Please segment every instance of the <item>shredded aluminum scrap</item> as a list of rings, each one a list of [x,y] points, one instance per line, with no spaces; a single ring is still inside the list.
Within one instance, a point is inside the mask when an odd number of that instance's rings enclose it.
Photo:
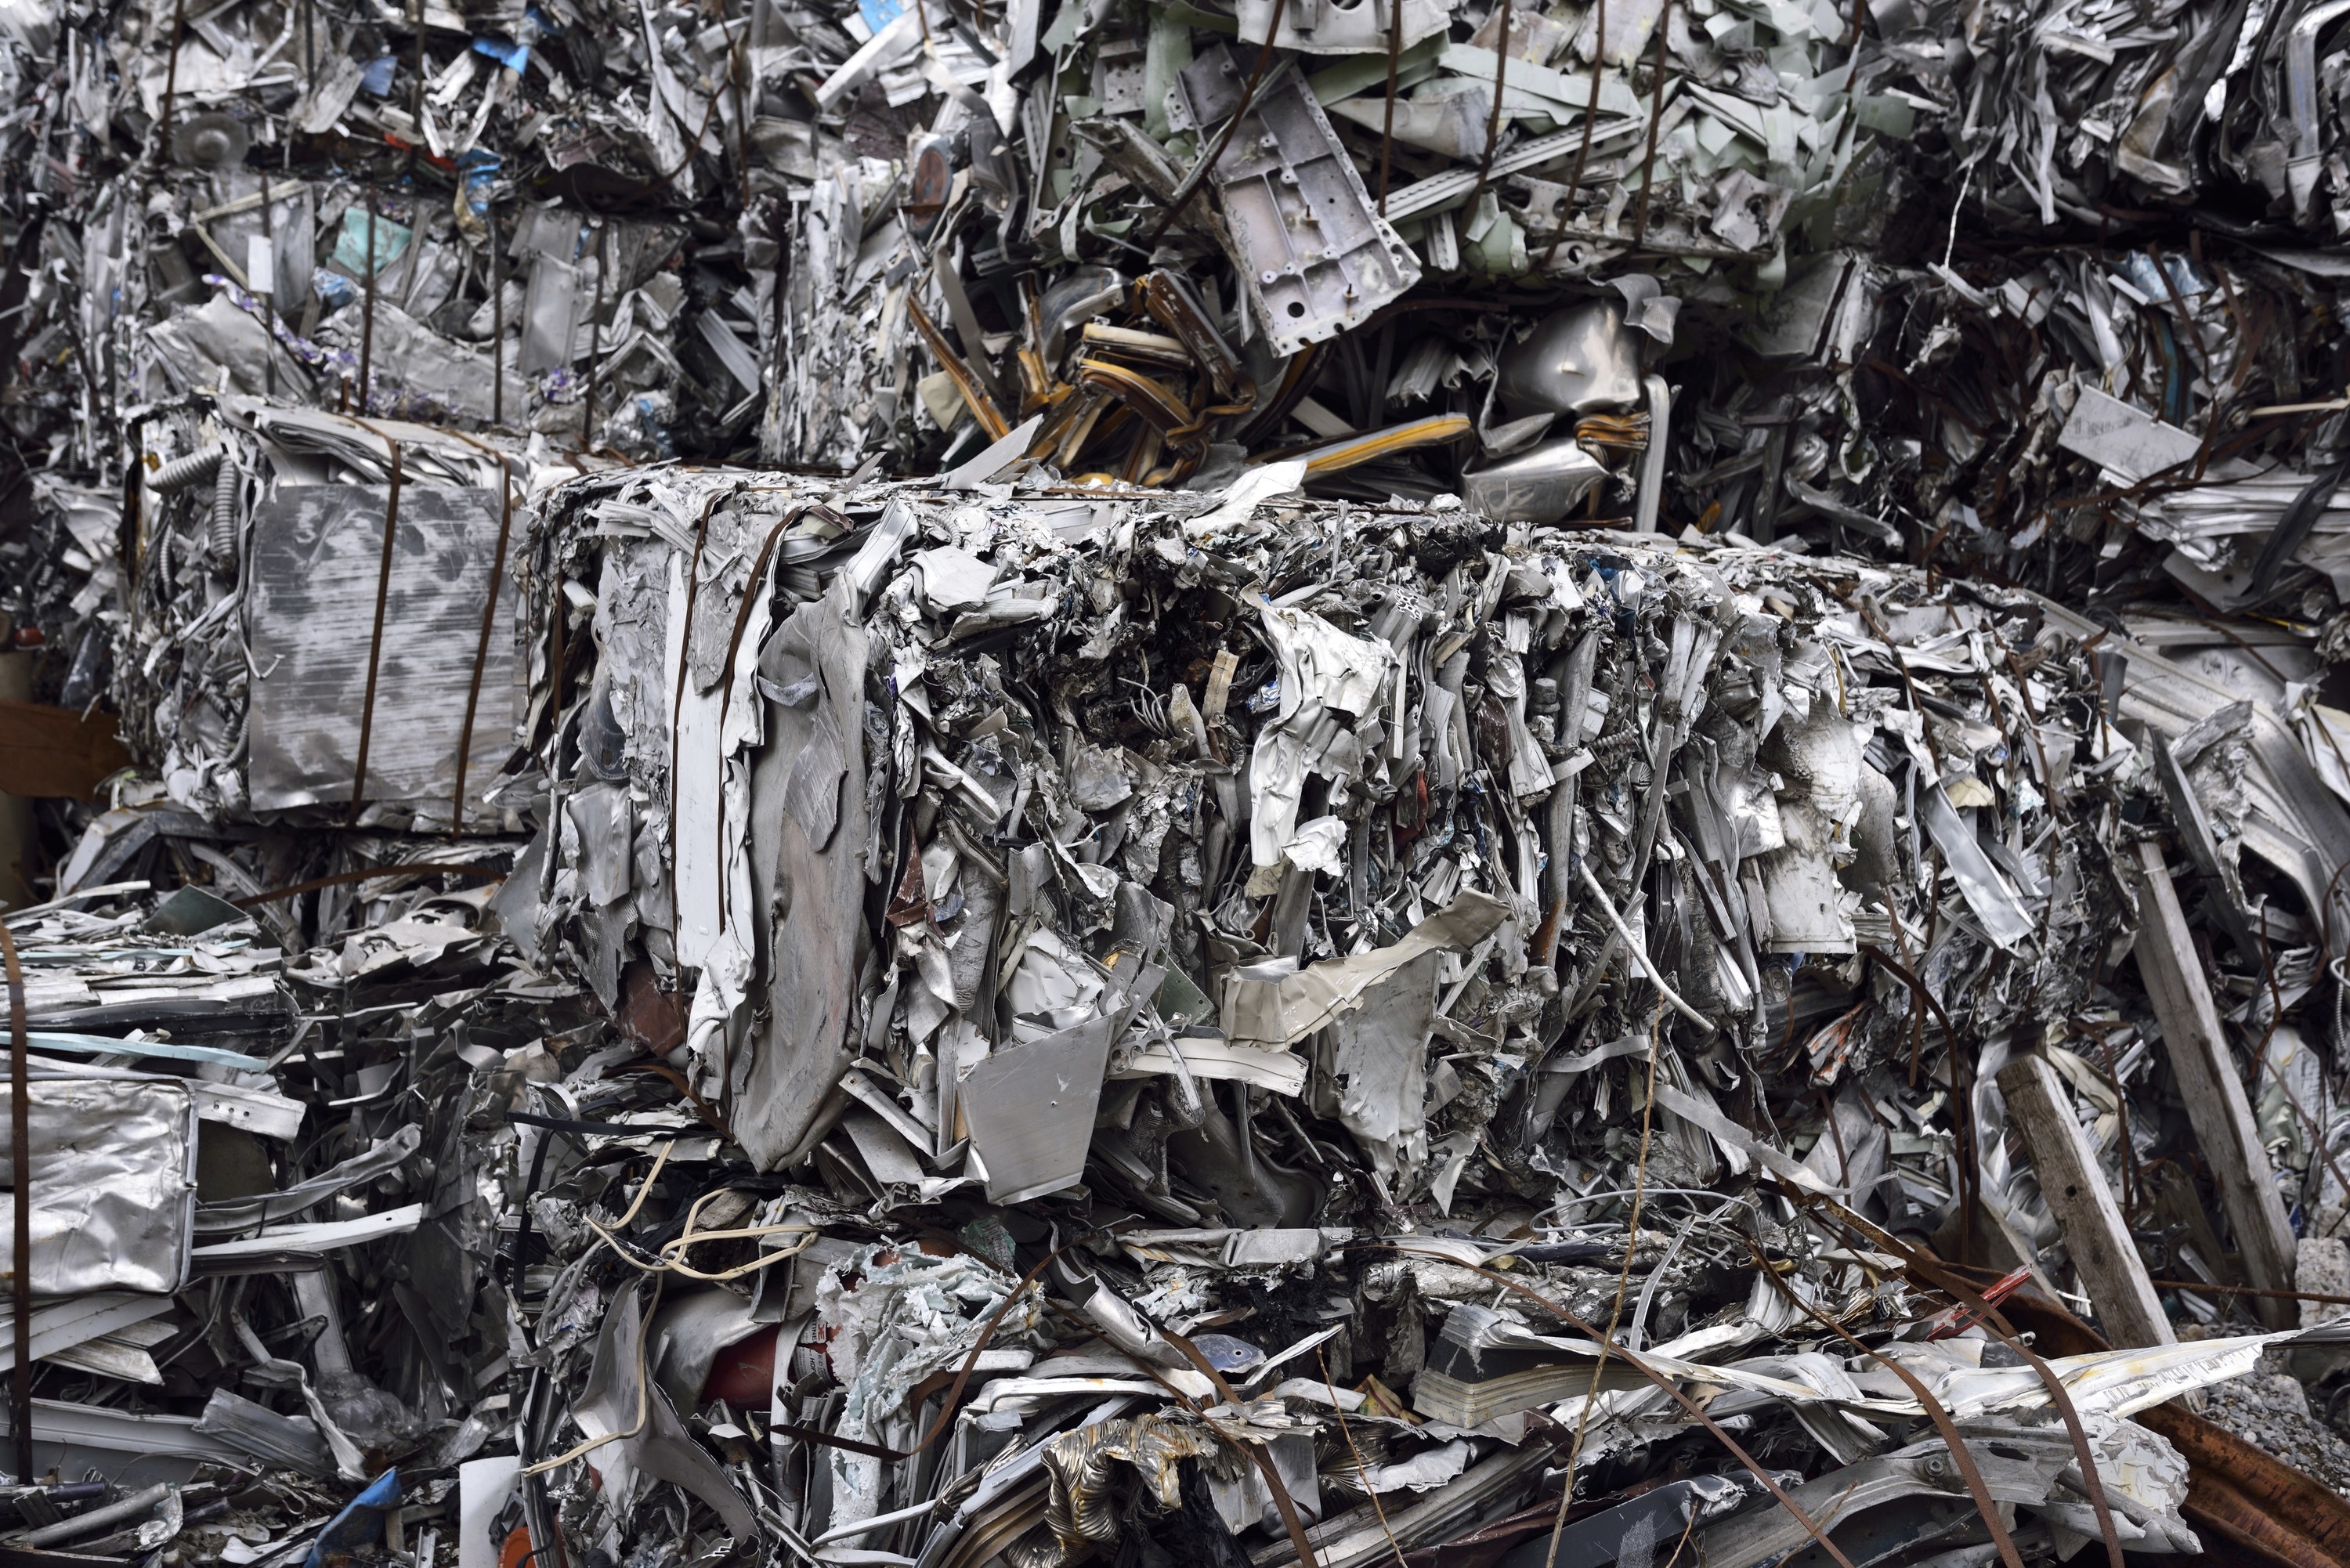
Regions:
[[[210,728],[148,732],[161,782],[117,784],[37,906],[6,917],[25,974],[33,1166],[32,1474],[14,1476],[20,1541],[106,1559],[683,1562],[1369,1563],[1401,1551],[1605,1563],[1693,1538],[1710,1563],[1769,1563],[1808,1546],[2056,1561],[2088,1541],[2181,1556],[2245,1522],[2195,1489],[2230,1440],[2170,1402],[2285,1357],[2331,1359],[2336,1331],[2241,1313],[2211,1209],[2266,1270],[2199,1115],[2158,943],[2176,864],[2235,947],[2216,1003],[2270,1063],[2245,1116],[2319,1230],[2343,1219],[2327,1146],[2284,1119],[2328,1082],[2283,1016],[2321,969],[2324,934],[2278,908],[2263,864],[2330,909],[2350,819],[2309,781],[2304,740],[2199,673],[2031,594],[1740,542],[1507,524],[1450,503],[1311,501],[1294,465],[1216,493],[1116,494],[1028,477],[966,487],[678,467],[580,472],[413,428],[225,399],[166,412],[246,478],[224,521],[168,486],[146,511],[152,546],[214,595],[140,599],[153,704],[213,702]],[[2055,1105],[2089,1173],[2124,1196],[2165,1281],[2150,1337],[2116,1299],[2043,1133]],[[332,593],[338,529],[386,582],[400,635],[405,706],[367,714],[348,651],[375,640]],[[280,529],[318,564],[286,576],[268,564]],[[2302,1480],[2313,1531],[2350,1505]],[[470,664],[474,748],[447,710]],[[236,659],[243,693],[191,671]],[[2237,981],[2265,940],[2271,987]]]
[[[1,5],[0,888],[20,1091],[0,1334],[26,1366],[0,1428],[0,1559],[30,1563],[828,1568],[1557,1568],[1704,1564],[2350,1561],[2350,484],[2342,5],[1206,1],[330,6],[309,0],[97,9]]]

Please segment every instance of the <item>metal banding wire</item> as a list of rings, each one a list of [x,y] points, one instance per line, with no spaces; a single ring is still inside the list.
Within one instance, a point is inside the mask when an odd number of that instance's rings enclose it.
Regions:
[[[468,686],[467,701],[458,744],[452,805],[452,833],[462,831],[470,753],[481,688],[509,545],[514,500],[513,479],[504,456],[472,436],[452,431],[467,442],[491,453],[499,464],[501,518],[480,632]]]
[[[1474,221],[1476,207],[1488,185],[1504,109],[1506,69],[1510,42],[1511,19],[1514,0],[1502,0],[1493,85],[1493,98],[1489,117],[1485,143],[1477,178],[1466,202],[1471,221]]]
[[[387,442],[390,462],[390,483],[380,552],[365,689],[348,815],[355,822],[362,810],[380,675],[382,637],[396,537],[402,472],[400,443],[369,425],[369,429]]]
[[[1559,225],[1537,265],[1537,271],[1544,271],[1565,236],[1569,207],[1580,191],[1592,145],[1600,95],[1601,70],[1604,64],[1604,45],[1607,0],[1595,0],[1595,44],[1590,64],[1590,87],[1575,163],[1569,182],[1568,194],[1559,214]]]
[[[1143,248],[1151,251],[1210,177],[1241,122],[1252,108],[1271,61],[1274,48],[1285,16],[1286,0],[1274,0],[1266,36],[1241,100],[1226,122],[1213,148],[1209,150],[1186,181],[1170,207],[1152,231]],[[1389,0],[1399,6],[1403,0]]]
[[[1653,88],[1640,192],[1632,245],[1637,250],[1644,241],[1648,225],[1664,90],[1667,43],[1672,7],[1671,0],[1665,0],[1657,25],[1657,47],[1652,66]]]
[[[1384,109],[1383,113],[1377,211],[1382,218],[1386,214],[1392,164],[1394,111],[1399,74],[1402,26],[1401,15],[1404,0],[1385,0],[1389,8]]]

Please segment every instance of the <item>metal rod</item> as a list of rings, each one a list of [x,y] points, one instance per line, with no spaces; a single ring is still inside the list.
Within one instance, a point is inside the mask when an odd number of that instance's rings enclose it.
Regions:
[[[1603,887],[1594,877],[1586,865],[1578,864],[1576,870],[1625,948],[1628,958],[1670,1007],[1709,1036],[1716,1032],[1714,1023],[1685,1002],[1662,978],[1648,959],[1645,950],[1633,938]]]
[[[514,493],[513,478],[501,457],[499,477],[502,501],[500,523],[474,661],[473,666],[456,758],[452,824],[452,834],[462,832],[464,808],[464,789],[486,656],[494,628],[495,612],[510,541]]]
[[[485,220],[488,234],[490,285],[494,328],[491,352],[493,380],[493,426],[503,427],[503,354],[504,323],[502,259],[494,208],[494,197],[493,193],[485,202]]]
[[[108,1526],[145,1515],[167,1496],[171,1489],[167,1483],[157,1482],[115,1502],[37,1529],[22,1538],[23,1548],[41,1548],[101,1532]]]
[[[371,181],[367,191],[366,254],[363,259],[363,310],[358,397],[360,413],[363,417],[371,412],[371,366],[372,331],[376,296],[377,198],[375,188]]]
[[[1493,99],[1490,114],[1484,150],[1478,174],[1466,205],[1471,222],[1474,221],[1475,209],[1488,185],[1504,109],[1506,67],[1510,40],[1510,26],[1514,0],[1500,0],[1501,23],[1497,40],[1498,47],[1493,82]]]
[[[774,236],[777,250],[771,304],[772,338],[768,351],[772,379],[770,410],[780,405],[785,364],[785,336],[786,318],[786,290],[792,271],[792,234],[786,217],[786,203],[778,198],[772,209]]]
[[[1672,1],[1665,0],[1657,25],[1657,47],[1652,67],[1654,80],[1639,202],[1632,244],[1636,250],[1645,240],[1649,213],[1659,125],[1664,93],[1667,45]],[[1595,57],[1595,71],[1599,62]]]
[[[272,194],[267,178],[264,175],[260,208],[263,235],[270,258],[269,289],[254,291],[261,294],[265,307],[265,328],[268,339],[264,348],[265,389],[267,394],[274,399],[276,391],[275,377],[275,356],[269,351],[275,343],[276,322],[275,307],[276,280],[275,272],[276,263]],[[248,283],[251,271],[248,267]]]
[[[1377,207],[1379,215],[1385,217],[1391,176],[1393,140],[1393,126],[1401,42],[1403,0],[1385,0],[1389,8],[1388,19],[1386,81]]]
[[[33,1473],[31,1338],[33,1328],[31,1236],[32,1183],[30,1156],[27,1006],[22,966],[13,935],[0,924],[0,958],[5,958],[10,1034],[12,1231],[12,1298],[14,1334],[11,1397],[11,1427],[19,1481],[29,1485]]]
[[[556,572],[556,591],[553,595],[553,625],[551,634],[551,693],[547,768],[550,777],[560,782],[562,759],[561,731],[565,695],[565,668],[567,656],[566,639],[567,607],[562,590],[563,576],[559,567]]]
[[[185,24],[185,0],[174,0],[172,41],[167,65],[167,77],[156,148],[159,160],[167,151],[175,105],[177,72]]]
[[[2150,1282],[2158,1288],[2181,1290],[2200,1293],[2312,1303],[2337,1305],[2350,1305],[2350,1295],[2344,1295],[2225,1285],[2154,1278]]]
[[[355,822],[362,810],[380,673],[383,628],[393,560],[402,476],[401,451],[398,441],[383,436],[390,453],[390,483],[381,545],[367,676],[348,816]]]
[[[414,79],[411,102],[411,110],[416,139],[421,142],[425,137],[425,101],[426,70],[424,0],[415,0]],[[411,161],[414,148],[411,143]]]
[[[752,77],[743,46],[747,42],[751,28],[747,16],[743,34],[729,53],[729,69],[737,89],[738,137],[738,159],[743,205],[747,210],[752,202],[750,126],[753,115],[751,94]]]
[[[1266,73],[1285,14],[1286,0],[1275,0],[1263,44],[1241,100],[1216,141],[1185,180],[1175,199],[1142,246],[1146,252],[1153,250],[1209,177],[1238,127],[1255,101],[1256,94]]]
[[[1551,258],[1566,234],[1571,208],[1581,187],[1591,150],[1600,94],[1600,72],[1603,62],[1607,0],[1595,0],[1595,45],[1590,65],[1590,89],[1583,119],[1582,134],[1567,194],[1559,213],[1559,224],[1537,265],[1537,272],[1546,271]]]
[[[597,384],[602,355],[601,330],[611,257],[610,233],[608,226],[599,227],[596,299],[591,317],[591,339],[581,441],[583,450],[593,450]]]

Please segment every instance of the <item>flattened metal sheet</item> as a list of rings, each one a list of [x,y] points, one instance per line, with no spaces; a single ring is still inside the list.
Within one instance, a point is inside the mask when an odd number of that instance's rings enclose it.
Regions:
[[[744,1147],[762,1168],[771,1168],[812,1127],[848,1060],[847,1030],[867,940],[860,913],[866,887],[863,728],[867,643],[863,628],[850,615],[845,584],[820,601],[801,606],[768,643],[760,670],[779,691],[808,693],[800,704],[771,703],[767,745],[753,766],[750,834],[753,908],[766,913],[759,929],[768,988],[764,1019],[754,1028],[748,1068],[739,1088],[733,1124]]]
[[[28,1119],[33,1179],[31,1227],[33,1291],[37,1297],[55,1298],[111,1289],[169,1293],[187,1282],[193,1222],[196,1117],[193,1099],[184,1083],[150,1078],[41,1078],[30,1084]],[[0,1170],[5,1170],[9,1145],[6,1089],[0,1086]],[[0,1230],[0,1286],[5,1286],[16,1265],[12,1241]]]
[[[256,508],[251,526],[247,634],[253,662],[249,788],[257,811],[349,800],[363,714],[388,492],[385,486],[322,485],[288,488]],[[492,489],[405,485],[401,488],[368,760],[367,799],[446,806],[454,787],[456,757],[498,533],[499,500]],[[503,612],[484,658],[468,771],[469,793],[477,799],[511,751],[519,702],[515,618]],[[510,585],[501,590],[501,608],[519,602]]]

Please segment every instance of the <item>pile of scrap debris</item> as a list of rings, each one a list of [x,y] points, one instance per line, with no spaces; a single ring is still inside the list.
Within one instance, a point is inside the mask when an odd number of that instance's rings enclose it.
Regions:
[[[165,498],[144,514],[159,568],[131,607],[151,652],[117,686],[161,776],[117,779],[39,903],[5,917],[23,1000],[25,1225],[9,1543],[85,1560],[941,1563],[1630,1562],[1675,1542],[1711,1563],[2011,1558],[2314,1549],[2350,1538],[2350,1501],[2194,1413],[2197,1392],[2285,1364],[2327,1381],[2346,1334],[2282,1307],[2350,1204],[2325,1122],[2334,1040],[2326,940],[2350,831],[2296,731],[2220,680],[2030,593],[1741,542],[1506,523],[1451,502],[1318,502],[1292,462],[1217,493],[1091,492],[1041,470],[974,484],[610,466],[526,492],[528,463],[416,428],[226,397],[170,413],[244,481],[219,510]],[[192,614],[200,570],[232,610]]]
[[[1410,0],[802,0],[332,6],[310,0],[97,8],[22,0],[0,8],[0,955],[9,992],[0,1563],[608,1568],[1371,1568],[2109,1563],[2350,1561],[2350,303],[2347,5]]]

